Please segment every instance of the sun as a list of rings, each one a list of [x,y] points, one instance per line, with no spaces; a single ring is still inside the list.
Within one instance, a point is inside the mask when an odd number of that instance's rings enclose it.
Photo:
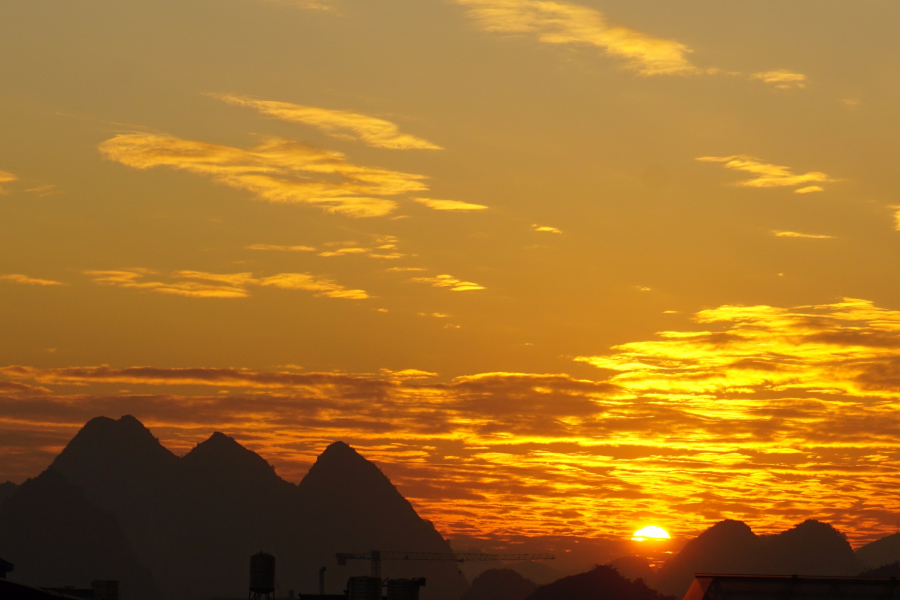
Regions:
[[[663,528],[656,526],[645,526],[634,533],[631,539],[634,541],[644,541],[651,540],[670,539],[670,535]]]

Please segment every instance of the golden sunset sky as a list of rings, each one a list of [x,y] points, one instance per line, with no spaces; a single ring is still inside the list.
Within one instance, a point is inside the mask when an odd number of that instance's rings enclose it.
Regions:
[[[682,540],[725,518],[743,519],[757,532],[777,531],[810,517],[831,522],[858,544],[893,532],[900,512],[900,174],[900,76],[900,5],[894,0],[814,0],[730,2],[708,0],[7,0],[0,5],[0,331],[0,481],[37,476],[88,418],[133,414],[179,454],[220,429],[262,455],[288,480],[298,481],[327,443],[341,438],[378,463],[420,513],[446,535],[500,540],[535,535],[627,539],[638,527],[657,524]]]

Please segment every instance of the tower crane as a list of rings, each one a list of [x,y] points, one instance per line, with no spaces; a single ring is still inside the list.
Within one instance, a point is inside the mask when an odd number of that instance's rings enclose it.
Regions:
[[[384,551],[373,550],[365,553],[336,553],[338,566],[345,566],[348,560],[370,560],[372,577],[381,578],[381,560],[416,560],[465,562],[470,561],[504,561],[527,560],[548,560],[556,558],[549,554],[496,554],[474,553],[444,553]]]

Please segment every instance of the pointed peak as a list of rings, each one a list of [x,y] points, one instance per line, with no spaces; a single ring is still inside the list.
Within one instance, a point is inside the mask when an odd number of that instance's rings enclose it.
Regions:
[[[329,445],[319,456],[299,485],[300,489],[309,490],[318,489],[323,496],[338,496],[347,497],[359,494],[360,490],[365,490],[371,502],[377,496],[389,504],[398,503],[411,510],[411,506],[399,493],[389,479],[374,462],[367,459],[346,443],[339,441]]]
[[[220,456],[228,454],[237,455],[252,455],[260,458],[257,454],[243,446],[232,437],[217,431],[204,441],[196,445],[186,456],[202,454],[215,454]]]
[[[341,456],[358,456],[363,458],[356,450],[346,443],[342,441],[335,441],[328,446],[322,453],[320,457],[328,455]]]
[[[367,459],[354,448],[342,441],[336,441],[327,446],[323,452],[318,456],[315,463],[310,471],[320,471],[324,469],[329,471],[352,472],[360,474],[366,472],[382,474],[380,469],[372,462]]]
[[[152,462],[173,460],[175,456],[161,445],[157,438],[136,418],[129,414],[117,419],[106,417],[96,417],[87,422],[55,460],[53,466],[66,473],[72,468],[81,468],[89,465],[114,464],[130,462],[135,466]]]
[[[232,437],[220,432],[216,431],[204,442],[201,444],[208,444],[211,446],[215,446],[232,447],[239,446],[243,448],[244,447]]]
[[[206,440],[198,444],[187,454],[182,459],[183,463],[190,468],[194,468],[207,473],[229,473],[233,476],[252,477],[277,477],[273,467],[263,458],[253,451],[243,446],[232,437],[220,432],[215,432]]]

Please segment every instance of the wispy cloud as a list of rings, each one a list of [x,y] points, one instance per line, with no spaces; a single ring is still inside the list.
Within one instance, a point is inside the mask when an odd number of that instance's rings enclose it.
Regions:
[[[602,12],[581,5],[551,0],[455,0],[459,4],[466,6],[468,14],[483,31],[534,36],[539,42],[550,44],[569,44],[590,46],[601,49],[610,56],[624,60],[627,67],[645,75],[678,74],[691,74],[702,72],[686,58],[691,51],[686,45],[675,41],[663,39],[628,27],[611,24]]]
[[[463,281],[456,278],[450,275],[443,274],[435,277],[418,277],[410,280],[414,282],[429,284],[435,287],[448,288],[452,291],[469,291],[482,290],[486,288],[476,283]]]
[[[488,206],[453,200],[444,200],[425,198],[414,198],[415,201],[435,210],[460,212],[477,211],[487,209]]]
[[[146,169],[164,166],[211,177],[216,181],[236,188],[250,191],[262,200],[277,203],[303,203],[321,206],[329,211],[355,217],[374,217],[387,215],[395,209],[396,202],[382,197],[425,190],[424,176],[356,165],[349,162],[342,153],[318,149],[295,142],[277,138],[268,138],[261,144],[248,150],[150,133],[131,133],[118,135],[102,143],[99,148],[104,157],[136,169]]]
[[[258,251],[277,251],[300,252],[315,252],[317,248],[303,245],[283,245],[261,244],[253,244],[245,247],[246,249]]]
[[[721,162],[725,168],[749,173],[755,176],[754,178],[740,181],[735,184],[741,187],[763,188],[786,187],[794,187],[810,183],[835,181],[823,172],[810,172],[803,174],[795,174],[789,167],[770,164],[753,157],[741,155],[725,157],[700,157],[695,160],[706,162]],[[795,193],[805,194],[806,193],[823,191],[822,187],[813,185],[796,189]]]
[[[52,286],[65,285],[62,283],[57,281],[31,277],[23,274],[9,274],[0,276],[0,279],[20,284],[42,286]]]
[[[807,77],[803,74],[793,72],[786,70],[775,70],[751,74],[751,79],[758,80],[774,86],[779,89],[801,89],[806,87]]]
[[[442,149],[429,141],[411,135],[400,133],[398,126],[392,122],[364,114],[275,101],[261,100],[233,95],[211,94],[211,96],[231,104],[255,109],[264,114],[285,121],[303,124],[315,127],[336,138],[360,141],[370,146],[391,149]]]
[[[153,271],[144,269],[132,269],[128,270],[89,270],[84,273],[91,277],[96,284],[148,291],[163,294],[195,298],[243,298],[248,296],[246,289],[240,285],[226,285],[221,281],[214,283],[201,283],[194,281],[146,281],[146,277],[157,274]]]
[[[317,277],[307,273],[283,273],[266,277],[256,277],[251,273],[211,273],[199,271],[177,271],[163,281],[146,280],[159,274],[147,269],[129,269],[125,270],[93,270],[84,272],[98,284],[194,298],[243,298],[249,296],[249,287],[273,287],[285,289],[311,291],[314,295],[334,298],[357,299],[369,298],[364,290],[347,288],[331,280]]]
[[[371,258],[391,260],[402,258],[406,255],[396,251],[398,241],[396,236],[388,235],[374,236],[374,247],[360,246],[358,242],[354,241],[340,242],[331,242],[324,244],[331,249],[317,253],[321,257],[337,257],[355,255],[364,255]]]
[[[47,184],[24,190],[25,192],[30,193],[36,194],[40,197],[44,197],[55,194],[60,193],[56,190],[56,186],[52,184]]]
[[[773,230],[773,234],[777,237],[799,238],[812,239],[833,239],[834,236],[826,235],[807,234],[790,231],[777,230]]]
[[[17,180],[17,177],[11,173],[4,171],[0,170],[0,184],[9,183]],[[5,193],[5,192],[1,184],[0,186],[0,193]]]
[[[563,232],[559,229],[554,227],[548,226],[541,226],[537,224],[532,224],[532,230],[536,232],[545,233],[549,233],[560,234]]]

